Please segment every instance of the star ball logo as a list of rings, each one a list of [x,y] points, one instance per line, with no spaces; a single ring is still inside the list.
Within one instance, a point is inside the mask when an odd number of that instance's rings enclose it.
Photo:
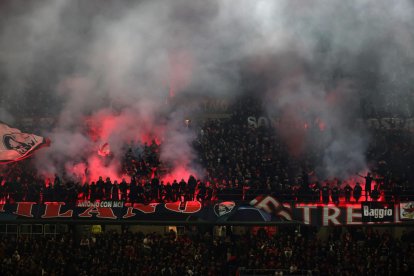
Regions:
[[[217,204],[215,204],[214,209],[215,214],[219,217],[220,217],[229,213],[234,209],[235,205],[236,205],[234,201],[224,201],[226,202],[221,202]]]

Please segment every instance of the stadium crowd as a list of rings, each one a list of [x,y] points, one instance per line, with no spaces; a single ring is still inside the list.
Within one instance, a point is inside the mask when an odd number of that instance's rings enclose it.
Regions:
[[[248,200],[259,194],[271,194],[284,201],[332,202],[336,204],[340,202],[356,202],[366,200],[376,200],[397,201],[401,199],[412,200],[414,195],[414,171],[411,166],[414,155],[414,143],[406,136],[412,134],[399,131],[372,131],[373,139],[367,151],[367,158],[370,165],[371,175],[356,176],[352,179],[318,179],[315,172],[318,155],[312,150],[305,151],[298,157],[289,153],[289,148],[275,129],[270,127],[255,127],[249,126],[246,118],[254,115],[259,116],[261,107],[251,99],[236,103],[231,109],[233,113],[230,118],[209,120],[192,130],[198,133],[194,146],[200,165],[207,171],[202,178],[177,179],[170,182],[163,182],[163,177],[168,171],[168,166],[160,161],[160,144],[153,142],[149,144],[128,144],[125,149],[125,155],[122,161],[122,173],[130,177],[131,181],[116,181],[103,175],[101,179],[89,179],[83,183],[78,179],[69,178],[62,174],[48,180],[41,178],[28,162],[24,161],[8,165],[0,175],[0,202],[12,202],[24,200],[37,202],[42,201],[111,200],[121,200],[133,202],[147,202],[228,199]]]
[[[1,275],[176,275],[238,275],[251,275],[253,271],[259,275],[410,275],[414,269],[414,242],[410,233],[403,234],[401,238],[395,239],[385,230],[382,234],[371,228],[349,228],[343,234],[341,229],[332,232],[327,239],[321,240],[312,230],[300,231],[293,231],[282,228],[275,234],[271,234],[260,228],[255,235],[250,232],[237,236],[230,231],[225,236],[215,236],[208,232],[203,233],[196,228],[179,237],[173,230],[163,235],[155,233],[150,234],[134,233],[125,230],[122,234],[111,231],[89,236],[75,237],[73,232],[56,236],[10,236],[1,238],[0,245]]]

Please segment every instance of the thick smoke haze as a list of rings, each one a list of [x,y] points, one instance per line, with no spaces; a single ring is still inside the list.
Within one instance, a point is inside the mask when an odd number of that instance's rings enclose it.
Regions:
[[[12,114],[9,113],[5,108],[1,107],[0,108],[0,121],[7,124],[12,125],[14,124],[15,120]]]
[[[249,1],[219,0],[85,1],[8,1],[0,3],[0,108],[15,116],[59,115],[56,129],[43,133],[53,140],[52,146],[39,152],[35,161],[40,171],[46,174],[60,173],[63,168],[76,175],[82,174],[87,164],[95,170],[88,173],[93,177],[103,173],[117,179],[124,145],[132,140],[150,143],[154,137],[163,142],[161,159],[182,171],[201,175],[202,171],[193,161],[196,157],[191,145],[196,135],[184,126],[184,119],[195,116],[196,109],[187,103],[189,99],[202,101],[205,96],[235,98],[246,93],[241,83],[253,83],[254,96],[260,97],[268,114],[280,118],[282,128],[276,129],[287,144],[293,156],[298,157],[310,150],[321,152],[317,174],[328,176],[345,176],[366,169],[365,153],[370,135],[351,124],[356,118],[374,111],[389,111],[408,116],[410,102],[406,100],[412,91],[414,76],[414,4],[410,1],[362,0],[340,1],[305,0],[283,1],[265,0]],[[106,163],[95,155],[103,143],[109,143],[114,156]],[[322,137],[297,126],[306,122],[317,122],[323,130]],[[87,126],[94,128],[93,136]]]

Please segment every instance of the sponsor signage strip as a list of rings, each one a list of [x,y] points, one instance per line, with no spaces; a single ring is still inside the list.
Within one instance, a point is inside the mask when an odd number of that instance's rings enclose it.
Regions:
[[[366,202],[362,203],[362,221],[365,222],[393,222],[394,220],[394,203],[391,207],[386,204],[381,203],[377,202],[369,202],[365,203]]]

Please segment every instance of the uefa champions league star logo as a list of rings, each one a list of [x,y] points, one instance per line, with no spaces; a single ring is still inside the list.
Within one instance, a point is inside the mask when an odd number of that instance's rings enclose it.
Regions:
[[[6,149],[10,150],[14,150],[18,152],[19,154],[24,155],[37,143],[36,138],[32,135],[20,133],[16,133],[12,134],[7,134],[3,136],[3,143]]]
[[[215,204],[214,209],[215,214],[219,217],[220,217],[231,212],[234,208],[235,206],[235,202],[231,201],[224,201],[226,202],[221,202],[217,204]]]

